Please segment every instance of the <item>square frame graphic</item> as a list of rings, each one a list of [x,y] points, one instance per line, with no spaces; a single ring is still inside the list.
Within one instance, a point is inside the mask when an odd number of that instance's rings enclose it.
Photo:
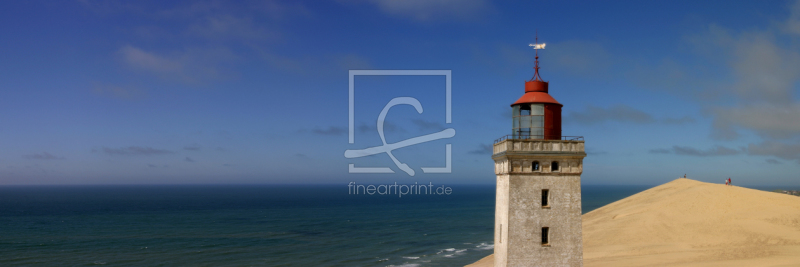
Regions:
[[[354,144],[354,131],[355,127],[354,108],[354,79],[356,75],[373,76],[445,76],[446,82],[446,113],[445,124],[451,124],[451,70],[349,70],[349,122],[348,135],[350,144]],[[451,144],[446,144],[446,167],[422,167],[423,173],[451,173]],[[349,173],[394,173],[393,169],[386,167],[356,167],[351,162],[349,165]]]

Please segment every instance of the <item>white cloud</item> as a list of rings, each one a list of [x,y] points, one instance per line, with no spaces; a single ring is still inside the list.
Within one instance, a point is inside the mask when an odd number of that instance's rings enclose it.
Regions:
[[[710,149],[706,150],[699,150],[694,148],[682,146],[673,146],[673,152],[679,155],[698,156],[702,157],[709,156],[722,156],[735,155],[741,153],[741,151],[734,149],[721,146],[716,146]]]
[[[192,84],[204,83],[213,80],[225,78],[232,75],[224,65],[233,61],[239,58],[227,49],[223,48],[210,49],[190,48],[175,52],[169,56],[160,55],[153,52],[143,51],[145,50],[129,45],[121,47],[120,52],[124,63],[133,68],[155,74],[165,79],[179,81]]]
[[[129,45],[121,47],[120,51],[125,62],[131,66],[149,71],[160,73],[172,73],[177,72],[183,69],[183,65],[178,59],[170,59],[150,53]]]
[[[355,69],[369,69],[376,68],[371,64],[369,59],[363,56],[355,54],[340,54],[328,55],[320,57],[314,57],[308,56],[300,57],[288,56],[284,54],[278,53],[261,48],[255,48],[259,57],[275,69],[290,72],[311,75],[317,75],[321,73],[332,73],[330,72],[340,73],[343,71]]]
[[[784,143],[771,141],[768,141],[757,144],[749,144],[747,149],[749,154],[753,155],[774,156],[784,159],[792,160],[796,160],[800,163],[800,144],[796,143]]]
[[[23,158],[30,159],[45,160],[49,160],[64,159],[64,157],[59,156],[55,156],[47,152],[42,152],[44,153],[37,153],[28,155],[24,155]]]
[[[111,155],[141,155],[145,156],[156,155],[171,154],[175,152],[163,149],[158,149],[150,147],[134,146],[127,147],[113,148],[103,147],[101,152]],[[94,149],[93,152],[97,152]]]
[[[469,20],[480,16],[484,12],[490,9],[489,3],[483,0],[373,0],[372,2],[378,6],[380,10],[388,14],[401,17],[406,17],[419,22],[424,22],[438,20]]]
[[[290,69],[300,69],[302,60],[276,50],[275,44],[285,41],[284,36],[284,28],[294,20],[306,19],[314,15],[301,3],[294,1],[250,1],[233,4],[220,1],[195,1],[165,6],[142,2],[121,3],[91,0],[83,0],[83,6],[101,16],[121,15],[137,17],[139,23],[120,30],[138,39],[131,40],[129,44],[121,46],[117,52],[122,61],[127,67],[152,74],[164,79],[196,85],[238,76],[238,72],[235,64],[239,59],[257,56],[264,51],[270,52],[264,58],[268,63],[283,67],[287,61]],[[121,91],[112,87],[109,96]]]
[[[146,92],[134,87],[113,85],[100,84],[96,84],[93,89],[93,92],[100,95],[117,98],[131,100],[138,99],[146,96]]]
[[[567,72],[571,75],[590,76],[597,76],[605,74],[612,69],[611,66],[615,61],[607,50],[601,44],[594,42],[572,40],[549,45],[547,49],[541,52],[540,60],[543,61],[543,67],[548,67],[552,66],[554,70]]]
[[[784,28],[786,32],[800,36],[800,1],[795,1],[790,8],[790,16],[785,23]]]
[[[703,150],[690,147],[686,146],[674,146],[669,149],[664,149],[662,148],[649,150],[649,153],[654,154],[669,154],[673,153],[677,155],[688,156],[706,157],[713,156],[725,156],[736,155],[741,153],[745,150],[739,150],[722,146],[717,145],[709,149]]]
[[[670,118],[657,119],[650,114],[626,105],[619,104],[608,108],[593,106],[588,106],[584,111],[578,112],[571,112],[565,116],[564,121],[568,123],[593,124],[598,124],[608,122],[618,122],[640,124],[660,123],[667,124],[677,124],[692,123],[696,121],[690,117]]]
[[[795,47],[779,46],[775,36],[771,33],[759,32],[743,33],[732,41],[733,48],[730,52],[731,60],[730,64],[733,69],[737,81],[732,89],[744,102],[761,101],[778,104],[785,104],[791,102],[793,89],[800,77],[800,56]]]
[[[735,129],[747,129],[752,131],[767,139],[783,139],[800,136],[800,103],[794,103],[789,105],[762,104],[738,106],[727,108],[719,108],[714,111],[714,126],[717,131],[718,138],[725,139],[732,139],[724,137],[736,136]]]
[[[333,57],[332,61],[335,61],[340,69],[369,69],[374,68],[370,62],[367,58],[354,54],[346,54],[344,55],[339,55]]]
[[[567,115],[564,121],[586,124],[602,123],[608,121],[627,122],[641,124],[648,123],[652,123],[656,121],[650,114],[624,105],[617,105],[612,107],[607,108],[592,106],[587,107],[585,111],[581,112],[572,112]]]
[[[261,26],[255,23],[252,18],[239,16],[235,16],[227,14],[222,14],[218,15],[210,15],[205,17],[198,23],[188,26],[187,32],[189,35],[202,37],[211,40],[260,41],[271,41],[279,38],[279,33],[269,28]]]
[[[663,89],[698,102],[713,120],[712,129],[712,139],[733,140],[739,137],[742,130],[752,132],[767,140],[787,139],[800,136],[800,103],[796,99],[800,85],[800,46],[792,29],[800,26],[800,2],[796,2],[792,8],[791,18],[779,24],[775,24],[767,28],[736,31],[712,24],[703,30],[685,38],[694,53],[682,59],[667,58],[663,60],[661,65],[647,70],[636,70],[633,75],[642,86]]]

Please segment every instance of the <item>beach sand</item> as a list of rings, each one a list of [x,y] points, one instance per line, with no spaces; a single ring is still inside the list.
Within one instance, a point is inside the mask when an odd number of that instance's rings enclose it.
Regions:
[[[584,266],[790,266],[800,266],[800,197],[739,187],[708,183],[681,178],[615,202],[583,215]],[[467,267],[486,267],[494,265],[491,255]]]

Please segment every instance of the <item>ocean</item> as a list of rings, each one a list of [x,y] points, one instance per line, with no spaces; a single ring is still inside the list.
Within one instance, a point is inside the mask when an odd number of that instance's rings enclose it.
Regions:
[[[284,186],[268,185],[156,185],[148,186],[0,186],[0,266],[30,265],[47,266],[81,266],[100,265],[123,266],[462,266],[472,263],[493,252],[494,186],[452,185],[451,195],[349,195],[347,185]],[[644,190],[646,186],[586,186],[582,188],[583,212],[587,212]]]

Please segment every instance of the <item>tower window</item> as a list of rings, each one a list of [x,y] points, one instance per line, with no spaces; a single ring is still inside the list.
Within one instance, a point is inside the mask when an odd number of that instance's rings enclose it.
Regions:
[[[551,164],[551,171],[559,171],[559,165],[557,161],[553,161]]]
[[[535,171],[540,171],[540,165],[538,161],[534,161],[532,164],[532,170]]]
[[[541,241],[543,246],[549,246],[549,227],[542,227],[541,236]]]
[[[542,207],[549,207],[549,200],[548,202],[549,196],[549,189],[543,189],[542,192]]]

